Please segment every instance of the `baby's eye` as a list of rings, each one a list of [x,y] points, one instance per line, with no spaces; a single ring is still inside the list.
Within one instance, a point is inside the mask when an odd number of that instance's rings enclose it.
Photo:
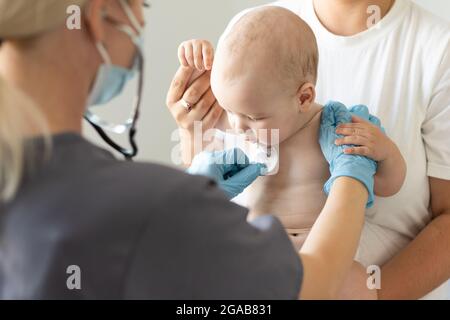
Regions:
[[[248,119],[252,121],[256,121],[254,122],[259,121],[260,121],[264,119],[265,118],[258,118],[247,116]]]

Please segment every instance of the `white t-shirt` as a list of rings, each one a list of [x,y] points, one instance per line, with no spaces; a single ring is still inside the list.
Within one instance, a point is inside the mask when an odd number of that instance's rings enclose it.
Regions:
[[[397,0],[389,12],[375,27],[351,37],[337,36],[329,32],[320,22],[315,13],[312,0],[284,0],[271,4],[286,8],[296,13],[310,25],[317,37],[320,57],[317,91],[317,102],[324,104],[329,100],[339,101],[349,106],[357,104],[366,104],[372,113],[380,118],[388,134],[398,145],[407,163],[408,172],[404,186],[398,194],[389,198],[377,198],[374,207],[368,210],[357,258],[364,265],[382,265],[413,240],[432,218],[429,208],[430,197],[428,176],[450,180],[450,24],[408,0]],[[444,285],[423,298],[442,299],[447,298]],[[225,33],[246,13],[249,9],[235,16]]]

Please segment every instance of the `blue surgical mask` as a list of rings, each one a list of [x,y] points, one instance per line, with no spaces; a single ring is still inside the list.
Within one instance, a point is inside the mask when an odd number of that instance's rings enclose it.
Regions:
[[[95,81],[88,99],[87,106],[96,106],[106,104],[122,93],[126,84],[133,79],[138,71],[138,61],[137,56],[135,57],[132,68],[130,69],[125,68],[112,64],[110,57],[102,43],[97,43],[97,48],[104,61],[100,66],[97,73]],[[142,52],[143,52],[143,35],[138,35],[135,40],[133,39],[138,51]]]
[[[106,104],[122,93],[126,83],[132,79],[137,71],[143,71],[141,70],[137,70],[139,67],[138,54],[143,58],[143,30],[139,22],[128,4],[126,0],[118,0],[128,18],[137,32],[134,29],[127,25],[117,24],[116,28],[128,35],[136,46],[137,52],[131,69],[125,68],[112,64],[111,58],[103,44],[99,42],[95,44],[103,60],[103,62],[98,69],[95,81],[88,99],[88,107],[90,106]]]

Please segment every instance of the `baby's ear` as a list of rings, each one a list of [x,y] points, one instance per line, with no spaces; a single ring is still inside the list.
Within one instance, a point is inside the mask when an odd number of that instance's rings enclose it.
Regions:
[[[315,100],[316,95],[315,88],[314,84],[308,82],[304,84],[298,89],[297,95],[297,99],[300,112],[304,113],[309,111]]]

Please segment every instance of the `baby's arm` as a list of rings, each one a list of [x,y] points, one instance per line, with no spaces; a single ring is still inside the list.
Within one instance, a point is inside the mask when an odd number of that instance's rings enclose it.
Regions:
[[[376,125],[357,116],[352,116],[353,123],[344,124],[339,126],[336,133],[343,135],[344,137],[336,141],[336,145],[354,145],[356,146],[347,148],[343,151],[348,154],[354,154],[366,156],[378,162],[378,167],[375,179],[374,193],[378,196],[383,197],[388,197],[397,193],[402,186],[406,175],[406,163],[395,143]]]
[[[393,148],[388,157],[384,160],[378,162],[378,167],[377,172],[374,177],[374,192],[377,196],[384,197],[388,197],[396,194],[401,188],[404,182],[406,174],[406,163],[397,146],[390,139],[386,137],[392,143],[391,147]]]

